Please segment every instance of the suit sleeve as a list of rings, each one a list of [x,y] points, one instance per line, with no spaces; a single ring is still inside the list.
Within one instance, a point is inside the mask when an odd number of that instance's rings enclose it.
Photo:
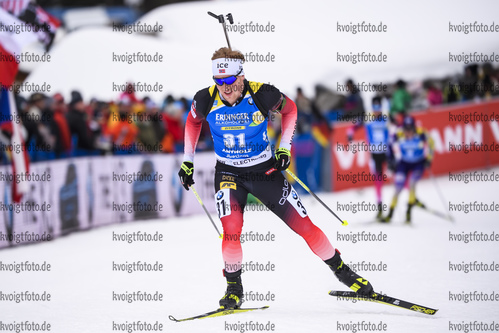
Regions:
[[[193,162],[194,158],[195,151],[200,134],[202,129],[203,121],[205,117],[204,113],[208,106],[210,96],[208,89],[203,89],[198,92],[194,97],[186,122],[185,126],[184,141],[184,161]]]
[[[281,135],[280,148],[285,148],[291,151],[291,145],[295,132],[296,128],[297,116],[297,108],[295,103],[287,96],[283,95],[283,99],[282,103],[280,112],[282,116],[281,123],[282,132]]]
[[[394,145],[396,144],[397,138],[397,134],[395,133],[391,135],[389,135],[388,142],[388,149],[386,153],[386,156],[388,161],[392,161],[395,160]]]
[[[422,139],[426,146],[425,153],[425,158],[430,161],[434,160],[433,159],[434,153],[434,141],[432,137],[428,135],[428,134],[426,131],[422,130]]]
[[[267,84],[263,84],[255,95],[268,113],[273,112],[277,112],[282,115],[281,124],[282,133],[281,134],[280,148],[285,148],[291,151],[291,144],[295,133],[297,117],[297,108],[295,103],[291,99],[280,92],[276,87]]]

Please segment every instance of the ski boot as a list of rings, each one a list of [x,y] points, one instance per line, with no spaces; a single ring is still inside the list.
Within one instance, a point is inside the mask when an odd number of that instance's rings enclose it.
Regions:
[[[220,299],[219,304],[221,308],[228,309],[236,309],[240,307],[243,301],[243,288],[241,280],[241,270],[231,273],[227,272],[226,273],[224,269],[224,275],[227,280],[227,287],[225,295]]]
[[[376,217],[376,221],[377,221],[381,222],[383,218],[382,213],[383,213],[382,208],[382,204],[380,201],[378,204],[378,211]]]
[[[413,204],[411,204],[409,203],[407,208],[406,215],[406,223],[409,224],[411,223],[411,212],[413,207],[415,206],[419,207],[423,209],[426,209],[426,206],[421,202],[420,202],[417,198]]]
[[[406,213],[406,219],[405,223],[408,224],[412,223],[411,222],[411,212],[414,205],[415,204],[408,204],[408,205]]]
[[[382,218],[378,221],[384,223],[388,223],[390,222],[393,215],[394,210],[395,209],[391,207],[387,216],[385,217],[380,217]]]
[[[363,278],[349,268],[342,260],[340,256],[340,252],[336,248],[335,254],[332,258],[325,261],[326,263],[334,273],[338,280],[357,293],[361,295],[367,296],[371,296],[374,292],[373,288],[369,281]]]
[[[414,204],[414,205],[423,209],[426,209],[426,206],[421,202],[420,202],[417,198]]]

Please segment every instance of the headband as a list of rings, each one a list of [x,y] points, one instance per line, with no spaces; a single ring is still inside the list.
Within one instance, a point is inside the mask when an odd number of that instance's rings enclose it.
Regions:
[[[212,61],[212,71],[214,76],[219,75],[244,75],[243,66],[243,59],[225,58],[219,58]]]

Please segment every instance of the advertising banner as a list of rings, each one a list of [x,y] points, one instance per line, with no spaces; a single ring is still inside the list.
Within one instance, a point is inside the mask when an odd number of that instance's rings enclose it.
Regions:
[[[13,178],[11,166],[0,166],[0,248],[27,243],[52,240],[56,237],[80,230],[84,230],[108,224],[153,219],[163,219],[167,221],[169,217],[204,213],[191,190],[186,192],[181,185],[177,174],[182,162],[182,155],[132,155],[122,156],[86,157],[35,163],[31,164],[29,173],[22,178]],[[195,187],[209,212],[215,212],[214,191],[214,172],[215,160],[213,152],[196,154]],[[28,181],[30,191],[24,195],[21,203],[13,203],[12,198],[12,184],[17,181]]]

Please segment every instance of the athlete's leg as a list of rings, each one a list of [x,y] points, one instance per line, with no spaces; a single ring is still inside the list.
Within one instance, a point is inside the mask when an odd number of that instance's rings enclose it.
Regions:
[[[371,158],[369,162],[370,172],[376,176],[374,181],[375,185],[377,203],[381,203],[382,201],[381,191],[382,185],[382,160],[381,155],[385,156],[383,155],[385,154],[376,154],[372,153]]]
[[[383,220],[383,222],[389,222],[393,215],[395,208],[397,204],[399,195],[403,188],[407,178],[408,172],[408,164],[404,163],[405,162],[401,162],[397,164],[395,172],[394,183],[395,181],[395,193],[393,197],[390,205],[390,209],[388,214]]]
[[[304,239],[312,251],[324,261],[331,269],[339,280],[353,290],[362,294],[372,294],[373,290],[372,286],[368,280],[364,279],[350,269],[341,259],[339,251],[335,250],[322,230],[313,224],[308,215],[306,210],[297,193],[280,172],[275,172],[268,176],[264,173],[260,173],[257,181],[252,182],[248,189],[293,230]]]
[[[308,215],[297,193],[289,182],[284,177],[281,172],[276,171],[269,175],[261,174],[260,179],[252,183],[251,192],[255,196],[290,227],[294,231],[304,239],[312,251],[324,261],[334,256],[335,250],[322,230],[313,224]]]
[[[222,223],[223,229],[222,252],[224,263],[224,268],[225,272],[232,273],[240,270],[242,261],[242,249],[240,241],[240,237],[243,225],[243,213],[247,198],[248,191],[239,183],[237,179],[238,175],[230,172],[224,171],[222,167],[217,167],[215,178],[215,189],[216,191],[215,198],[218,215]]]
[[[416,193],[415,191],[417,182],[422,178],[424,166],[423,161],[412,165],[410,169],[411,173],[409,179],[409,197],[406,215],[406,222],[411,222],[411,212],[414,205],[418,204],[416,197]],[[420,202],[419,204],[423,206]]]
[[[371,159],[369,165],[370,165],[371,173],[374,173],[375,177],[375,188],[378,207],[378,212],[376,218],[381,220],[382,216],[382,197],[383,175],[383,165],[386,160],[386,155],[383,153],[379,154],[371,153]]]
[[[220,306],[226,308],[237,308],[242,304],[243,298],[243,288],[241,278],[242,249],[240,239],[243,223],[243,213],[247,198],[248,191],[238,182],[238,175],[224,170],[223,166],[217,165],[215,176],[215,188],[216,192],[215,196],[217,211],[223,227],[222,254],[224,262],[224,275],[227,280],[227,288],[225,294],[219,302]]]

